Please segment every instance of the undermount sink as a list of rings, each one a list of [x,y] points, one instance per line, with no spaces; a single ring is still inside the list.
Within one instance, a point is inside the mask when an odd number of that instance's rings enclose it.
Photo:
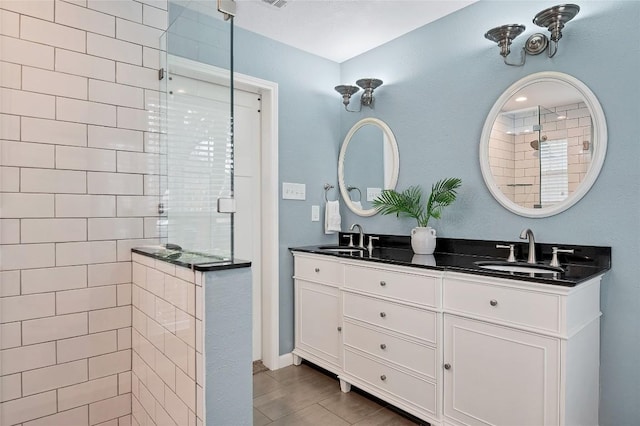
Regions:
[[[357,247],[340,246],[332,245],[330,246],[320,246],[319,245],[318,250],[329,252],[339,253],[352,254],[356,253],[360,253],[365,250]]]
[[[474,263],[480,268],[493,270],[507,272],[535,273],[540,274],[548,274],[561,273],[563,272],[562,268],[545,265],[514,262],[498,261],[479,261]]]

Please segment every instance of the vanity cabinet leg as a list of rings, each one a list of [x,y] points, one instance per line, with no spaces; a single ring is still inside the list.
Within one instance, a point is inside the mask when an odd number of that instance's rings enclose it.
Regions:
[[[340,388],[343,393],[347,393],[350,392],[351,388],[351,384],[342,379],[340,379]]]
[[[302,361],[302,358],[299,356],[294,354],[293,357],[293,364],[296,366],[300,366]]]

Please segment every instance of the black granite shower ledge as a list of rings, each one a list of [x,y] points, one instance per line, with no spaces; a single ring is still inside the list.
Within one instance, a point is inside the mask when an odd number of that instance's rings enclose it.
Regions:
[[[132,248],[132,252],[193,270],[203,272],[230,269],[246,268],[251,266],[251,262],[238,259],[232,259],[179,249],[170,249],[158,246],[143,247]]]

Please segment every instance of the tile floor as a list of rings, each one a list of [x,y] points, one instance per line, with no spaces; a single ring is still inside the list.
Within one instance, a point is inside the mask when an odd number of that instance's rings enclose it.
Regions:
[[[418,424],[425,424],[389,408],[387,404],[361,392],[354,388],[347,394],[340,392],[339,383],[335,376],[303,363],[301,366],[290,366],[279,370],[259,372],[253,376],[254,402],[254,426],[346,426],[350,425],[363,426],[410,426]]]

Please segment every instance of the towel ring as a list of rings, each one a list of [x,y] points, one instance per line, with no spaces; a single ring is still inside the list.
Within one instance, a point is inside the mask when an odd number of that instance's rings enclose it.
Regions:
[[[359,199],[357,200],[351,200],[354,201],[361,201],[362,199],[362,195],[361,191],[358,187],[352,186],[347,186],[347,191],[350,192],[353,190],[355,190],[357,191],[359,195]]]
[[[329,190],[334,188],[334,185],[332,185],[328,183],[327,182],[324,186],[324,190],[325,192],[324,194],[325,202],[327,202],[329,201],[327,195],[327,194]]]

